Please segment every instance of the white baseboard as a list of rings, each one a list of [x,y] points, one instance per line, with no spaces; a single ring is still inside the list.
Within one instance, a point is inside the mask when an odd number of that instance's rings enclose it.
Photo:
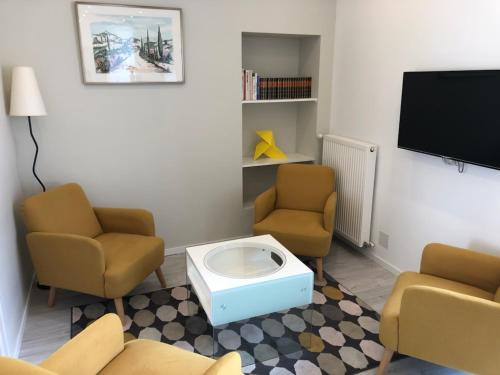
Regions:
[[[247,234],[249,235],[237,236],[228,238],[200,243],[190,244],[176,247],[166,248],[165,249],[165,256],[173,255],[178,254],[182,254],[184,253],[186,248],[189,247],[207,244],[226,241],[233,240],[250,237],[251,235],[252,234]]]
[[[368,251],[364,252],[363,253],[363,254],[384,268],[395,275],[399,275],[403,271],[397,267],[389,262],[388,262],[377,255],[371,250]]]
[[[35,283],[35,273],[33,273],[29,289],[27,295],[24,309],[18,333],[14,350],[12,357],[19,358],[20,353],[23,339],[25,330],[27,317],[28,315],[28,311],[30,303],[33,286]]]

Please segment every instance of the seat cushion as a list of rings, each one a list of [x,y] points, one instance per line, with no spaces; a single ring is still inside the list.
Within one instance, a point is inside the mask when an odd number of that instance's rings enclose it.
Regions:
[[[331,236],[323,227],[323,214],[315,212],[284,209],[278,209],[273,211],[263,220],[252,227],[255,235],[271,234],[274,237],[293,253],[300,255],[319,257],[327,255],[330,248]]]
[[[396,351],[398,350],[398,340],[399,316],[403,294],[407,287],[416,285],[436,287],[484,299],[493,300],[493,294],[478,288],[465,284],[429,275],[412,272],[404,272],[397,279],[392,292],[386,303],[382,312],[380,330],[380,340],[389,349]]]
[[[104,276],[106,297],[111,298],[116,298],[121,297],[130,291],[147,277],[152,272],[162,265],[164,258],[164,243],[162,239],[157,237],[118,233],[104,233],[94,239],[101,243],[104,251],[106,267]]]
[[[281,209],[286,209],[323,212],[327,199],[334,190],[334,183],[335,177],[333,169],[327,166],[299,164],[285,164],[279,166],[276,179],[276,189],[277,193],[276,208]]]
[[[46,192],[38,194],[28,198],[23,202],[22,209],[25,223],[29,232],[42,232],[74,234],[89,237],[94,237],[103,232],[101,226],[85,194],[80,186],[75,183],[70,183],[51,189]]]
[[[133,340],[125,344],[125,349],[110,362],[99,374],[102,375],[124,375],[128,374],[157,375],[181,374],[190,375],[204,374],[215,362],[214,360],[170,345],[155,341],[149,340]]]

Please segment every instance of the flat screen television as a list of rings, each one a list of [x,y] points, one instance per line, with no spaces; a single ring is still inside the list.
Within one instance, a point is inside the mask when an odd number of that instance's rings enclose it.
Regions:
[[[496,169],[500,169],[500,70],[477,71],[404,72],[398,143],[399,148],[443,157],[458,161]]]

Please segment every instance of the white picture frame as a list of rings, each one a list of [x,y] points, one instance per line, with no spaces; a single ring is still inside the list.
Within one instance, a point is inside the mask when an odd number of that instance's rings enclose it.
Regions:
[[[157,7],[78,2],[75,4],[80,46],[83,78],[84,83],[91,84],[167,83],[179,83],[184,82],[184,72],[182,30],[182,9]]]

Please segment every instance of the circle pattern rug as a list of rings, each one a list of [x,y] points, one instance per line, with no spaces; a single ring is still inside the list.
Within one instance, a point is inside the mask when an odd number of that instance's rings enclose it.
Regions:
[[[124,328],[126,340],[137,338],[156,340],[207,356],[219,357],[230,351],[239,351],[243,361],[245,373],[278,375],[355,374],[378,366],[384,350],[378,339],[379,318],[376,312],[331,277],[325,275],[326,282],[321,285],[315,285],[312,304],[220,326],[213,330],[195,294],[184,286],[160,290],[154,292],[125,297],[124,302],[127,323]],[[109,312],[115,312],[113,301],[106,300],[98,303],[73,307],[71,311],[71,337],[75,336],[94,320]]]

